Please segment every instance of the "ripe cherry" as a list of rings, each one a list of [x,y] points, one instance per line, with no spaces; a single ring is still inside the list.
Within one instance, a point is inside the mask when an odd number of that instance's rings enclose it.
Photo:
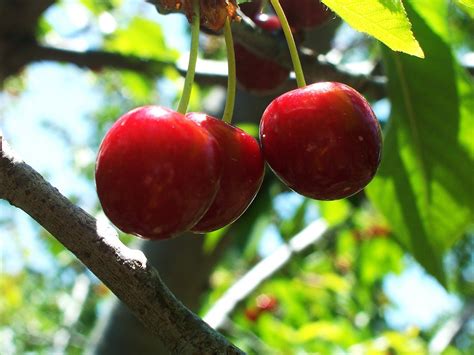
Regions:
[[[271,313],[276,311],[278,307],[278,300],[273,296],[265,294],[262,294],[256,297],[256,306],[247,308],[244,313],[245,317],[251,322],[256,322],[262,314],[267,312]]]
[[[261,12],[263,5],[263,0],[252,0],[254,1],[247,2],[239,5],[239,7],[244,14],[249,17],[252,18]]]
[[[180,113],[158,106],[147,106],[138,108],[129,112],[116,121],[105,137],[100,147],[96,167],[96,182],[98,195],[104,211],[110,220],[122,231],[150,239],[165,239],[187,230],[197,223],[207,211],[217,193],[222,169],[221,152],[215,139],[204,129]]]
[[[202,233],[219,229],[235,221],[245,211],[252,201],[260,188],[264,175],[264,162],[258,142],[252,137],[239,128],[230,125],[223,121],[205,114],[197,113],[188,113],[186,116],[196,122],[210,133],[217,141],[223,154],[223,170],[219,190],[212,204],[206,214],[191,230]]]
[[[288,78],[290,70],[273,61],[255,54],[239,43],[235,43],[236,69],[236,74],[239,85],[246,90],[252,92],[262,94],[270,93],[280,87]],[[281,23],[276,15],[258,14],[252,18],[256,25],[268,32],[275,32],[281,30]]]
[[[276,310],[278,306],[278,300],[273,296],[265,294],[261,294],[256,298],[257,308],[260,309],[263,313],[264,311],[268,312],[272,312]]]
[[[327,7],[318,0],[280,0],[280,5],[281,5],[289,23],[290,27],[297,31],[316,27],[326,22],[333,14]]]
[[[369,104],[361,94],[345,84],[329,82],[314,84],[288,92],[273,100],[264,112],[260,125],[260,136],[264,157],[277,176],[296,192],[311,198],[323,200],[332,200],[347,197],[359,191],[368,184],[375,174],[381,159],[382,138],[380,126]]]

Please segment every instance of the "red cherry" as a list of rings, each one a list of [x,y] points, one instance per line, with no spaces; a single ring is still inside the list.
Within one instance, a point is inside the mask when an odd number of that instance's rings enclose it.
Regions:
[[[280,3],[291,27],[296,30],[306,29],[316,27],[326,22],[333,14],[327,7],[318,0],[280,0]]]
[[[222,168],[221,153],[216,141],[209,133],[194,122],[183,115],[169,109],[157,106],[147,106],[132,110],[117,120],[105,137],[100,147],[96,167],[96,182],[98,195],[104,211],[110,220],[122,231],[150,239],[165,239],[187,230],[199,221],[206,212],[217,193]]]
[[[247,16],[251,18],[261,12],[263,5],[263,0],[252,0],[254,1],[247,2],[239,5],[239,7],[243,13]]]
[[[257,321],[260,316],[261,312],[261,310],[257,308],[252,307],[245,310],[245,316],[247,319],[248,320],[253,323]]]
[[[278,303],[277,299],[273,296],[272,296],[265,294],[261,294],[256,298],[257,308],[261,310],[262,311],[272,312],[273,311],[278,307]]]
[[[346,85],[339,83],[324,82],[311,85],[288,92],[273,100],[264,112],[260,125],[260,138],[265,159],[279,178],[295,191],[307,197],[323,200],[332,200],[347,197],[356,193],[366,186],[375,174],[381,159],[382,138],[380,126],[368,102],[357,91]]]
[[[265,94],[270,93],[283,85],[289,76],[290,70],[267,58],[261,57],[252,52],[239,43],[235,43],[236,73],[237,80],[241,87],[248,91],[261,94]],[[272,32],[281,30],[281,25],[277,17],[273,15],[259,14],[253,18],[256,25],[267,31]]]
[[[258,142],[252,137],[240,129],[232,126],[223,121],[202,113],[188,113],[186,116],[196,122],[210,133],[217,141],[223,153],[223,170],[219,190],[211,206],[204,216],[191,230],[202,233],[219,229],[233,222],[242,215],[254,198],[260,188],[264,175],[264,162]]]
[[[281,30],[282,29],[280,20],[279,19],[276,15],[270,15],[262,13],[255,15],[252,19],[256,25],[263,29],[264,30],[270,32],[277,32]]]

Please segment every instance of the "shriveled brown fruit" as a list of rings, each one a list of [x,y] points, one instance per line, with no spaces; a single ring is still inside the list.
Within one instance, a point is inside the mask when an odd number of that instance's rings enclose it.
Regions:
[[[174,12],[181,12],[182,10],[182,1],[180,0],[146,0],[149,2],[153,4],[157,8],[158,12],[162,14],[166,14]]]
[[[236,0],[200,0],[201,26],[213,31],[218,31],[223,28],[227,17],[232,20],[236,20],[239,18],[237,14],[237,5]],[[147,0],[151,3],[155,5],[159,12],[165,14],[173,12],[180,12],[185,14],[189,22],[192,22],[193,10],[193,0]]]

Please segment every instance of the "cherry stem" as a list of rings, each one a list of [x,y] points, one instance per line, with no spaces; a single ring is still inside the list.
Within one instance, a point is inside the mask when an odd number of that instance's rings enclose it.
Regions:
[[[271,3],[279,19],[287,42],[289,49],[291,58],[293,65],[298,87],[305,87],[306,85],[304,74],[299,57],[298,52],[288,21],[280,4],[278,0],[270,0]]]
[[[186,75],[182,95],[178,107],[178,112],[182,114],[186,113],[189,103],[194,82],[195,73],[198,54],[199,41],[200,21],[200,7],[199,0],[193,0],[193,15],[191,29],[191,45],[189,57],[188,67]]]
[[[230,22],[229,18],[227,17],[224,28],[224,34],[226,46],[227,53],[228,69],[228,81],[226,102],[224,111],[223,116],[223,121],[230,124],[232,120],[235,102],[236,86],[236,67],[234,46]]]

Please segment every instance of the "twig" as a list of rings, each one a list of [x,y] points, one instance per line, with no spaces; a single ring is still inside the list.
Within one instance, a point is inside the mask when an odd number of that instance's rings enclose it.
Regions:
[[[470,319],[474,317],[474,303],[471,303],[462,309],[460,313],[447,321],[437,332],[432,338],[428,345],[429,353],[432,354],[440,354],[444,352],[444,351],[467,323]]]
[[[90,288],[91,281],[84,273],[77,275],[71,294],[67,300],[67,302],[64,306],[64,314],[62,327],[56,332],[53,338],[53,348],[52,352],[55,354],[64,354],[70,341],[72,327],[76,324],[79,319]]]
[[[71,63],[83,68],[87,68],[95,71],[99,71],[105,68],[109,68],[134,71],[152,76],[158,76],[162,74],[165,68],[170,67],[174,68],[180,72],[183,77],[186,73],[186,66],[181,65],[181,62],[162,61],[151,58],[147,58],[100,50],[93,50],[82,52],[75,51],[39,45],[33,45],[28,49],[24,50],[28,62],[41,61],[51,61]],[[218,85],[225,86],[227,82],[227,72],[221,72],[214,73],[205,62],[198,63],[195,79],[200,83],[206,85]]]
[[[0,197],[26,212],[75,255],[124,302],[152,333],[158,337],[168,346],[171,353],[189,354],[193,353],[206,354],[243,354],[240,350],[226,340],[223,336],[212,329],[174,297],[162,281],[156,269],[151,266],[142,251],[129,249],[119,240],[116,232],[107,224],[102,223],[74,205],[53,187],[36,171],[18,158],[8,146],[0,133]]]
[[[322,240],[331,231],[324,220],[320,219],[310,224],[285,244],[278,248],[271,254],[258,263],[230,288],[223,295],[206,314],[203,319],[207,323],[214,329],[218,329],[223,326],[227,318],[240,301],[244,300],[250,294],[267,279],[284,266],[290,260],[292,255],[299,253],[315,243]]]

